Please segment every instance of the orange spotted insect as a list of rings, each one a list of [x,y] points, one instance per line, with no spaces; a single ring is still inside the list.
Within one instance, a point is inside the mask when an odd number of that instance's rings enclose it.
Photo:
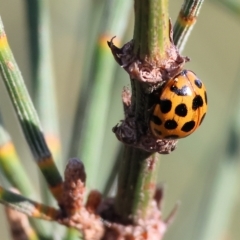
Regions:
[[[174,139],[183,138],[189,135],[195,131],[201,124],[206,114],[207,110],[207,96],[206,89],[204,85],[200,79],[191,71],[187,70],[183,70],[183,71],[172,79],[166,82],[154,107],[152,114],[150,118],[150,129],[152,133],[156,138],[161,139]]]

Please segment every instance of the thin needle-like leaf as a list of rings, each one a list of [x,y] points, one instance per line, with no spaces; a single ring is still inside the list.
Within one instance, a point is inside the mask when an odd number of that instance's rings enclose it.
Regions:
[[[15,110],[25,136],[34,157],[49,186],[52,193],[57,200],[61,199],[62,187],[62,179],[58,170],[54,162],[50,151],[45,141],[43,133],[40,125],[39,120],[28,93],[23,80],[22,76],[9,46],[2,22],[1,20],[0,25],[0,69],[3,80],[7,89]]]
[[[54,157],[59,157],[60,153],[59,125],[58,121],[57,106],[55,93],[54,76],[52,64],[52,59],[50,39],[48,4],[48,0],[26,0],[27,7],[28,19],[30,35],[31,56],[32,72],[33,94],[33,100],[35,103],[37,112],[38,112],[41,123],[44,130],[44,135],[49,147],[52,151]]]
[[[31,61],[33,95],[33,101],[35,104],[44,132],[44,136],[56,162],[57,166],[61,166],[60,162],[61,148],[58,119],[54,78],[54,73],[52,63],[52,54],[50,40],[49,11],[48,0],[26,0],[26,7],[28,19]],[[46,183],[40,180],[41,188],[41,193],[46,204],[53,204],[54,200],[48,190],[46,191]]]
[[[4,188],[0,186],[0,202],[2,202],[5,206],[10,207],[19,211],[25,214],[30,217],[38,218],[46,220],[55,220],[59,214],[59,212],[57,209],[38,203],[26,198],[19,194],[17,194]]]
[[[178,48],[180,52],[182,51],[189,36],[195,24],[202,5],[204,1],[205,0],[185,0],[180,11],[176,22],[174,26],[173,33],[173,39],[175,44]]]
[[[115,64],[112,60],[111,52],[108,47],[107,43],[116,33],[120,39],[121,38],[127,25],[128,14],[131,8],[131,3],[127,1],[110,2],[112,1],[106,3],[106,11],[111,13],[105,22],[104,28],[97,44],[97,52],[94,65],[96,66],[95,71],[93,76],[91,76],[94,80],[90,91],[88,97],[87,103],[85,107],[86,111],[83,123],[80,144],[78,148],[78,154],[84,162],[87,171],[88,179],[88,183],[90,186],[94,186],[96,182],[98,172],[98,168],[101,158],[102,148],[102,144],[106,129],[106,125],[108,110],[110,103],[111,91],[114,80],[114,66]],[[121,21],[117,21],[119,15],[126,15]],[[103,14],[104,20],[107,14]]]
[[[30,183],[30,179],[27,178],[27,175],[22,166],[21,162],[20,162],[18,157],[14,146],[9,135],[6,131],[1,125],[0,128],[0,167],[10,183],[15,187],[22,193],[27,196],[31,198],[35,196],[33,189]]]

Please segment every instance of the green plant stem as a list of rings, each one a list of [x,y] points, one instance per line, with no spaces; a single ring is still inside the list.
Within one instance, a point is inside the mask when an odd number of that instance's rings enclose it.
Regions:
[[[173,39],[174,43],[178,48],[180,52],[182,51],[189,36],[196,22],[197,17],[199,13],[204,0],[185,0],[183,4],[174,27],[173,32]]]
[[[115,64],[112,60],[112,56],[107,44],[107,42],[115,33],[116,30],[119,38],[121,38],[127,25],[127,17],[119,21],[119,15],[128,15],[130,11],[130,2],[124,1],[114,2],[110,1],[106,3],[106,12],[111,14],[106,19],[106,14],[103,14],[105,24],[103,27],[102,33],[99,37],[96,53],[93,65],[95,66],[94,75],[90,76],[93,80],[88,96],[86,105],[85,106],[85,112],[82,127],[80,142],[77,155],[80,156],[83,161],[86,168],[88,179],[87,184],[90,186],[96,186],[98,177],[98,168],[100,164],[102,151],[103,151],[102,145],[107,126],[106,124],[108,115],[108,109],[111,102],[110,100],[112,87],[114,82],[114,76]]]
[[[32,96],[44,131],[44,135],[50,149],[54,157],[54,159],[58,167],[62,167],[60,164],[61,148],[58,117],[56,99],[53,68],[52,63],[52,54],[50,41],[49,12],[48,0],[26,0],[26,5],[29,29],[30,51],[31,56],[32,84],[33,92]],[[41,194],[45,203],[48,204],[54,204],[54,199],[47,189],[46,183],[44,181],[40,181],[41,187]]]
[[[134,38],[133,36],[134,42],[134,50],[135,54],[139,54],[141,59],[147,58],[153,61],[157,58],[163,59],[168,56],[166,50],[170,44],[169,37],[169,28],[168,5],[168,0],[146,0],[148,1],[135,0],[135,15]]]
[[[103,15],[103,11],[104,5],[102,1],[98,1],[98,7],[92,7],[93,2],[87,1],[89,2],[82,2],[84,7],[82,7],[79,16],[79,22],[78,26],[79,32],[77,33],[79,39],[83,32],[86,37],[85,41],[86,48],[82,55],[84,56],[82,63],[82,66],[77,66],[82,69],[81,74],[81,78],[80,85],[78,102],[74,118],[68,156],[82,156],[79,153],[80,149],[82,148],[80,142],[83,123],[83,116],[86,110],[86,105],[90,96],[92,81],[93,63],[94,57],[95,43],[98,33],[99,27],[101,23],[101,16]],[[72,228],[68,228],[64,237],[65,240],[75,240],[79,239],[79,231]],[[86,21],[82,22],[83,14]],[[77,46],[74,46],[74,52]],[[91,169],[95,167],[94,163]],[[88,30],[91,29],[91,31]]]
[[[28,197],[31,198],[35,197],[35,194],[26,173],[23,168],[22,164],[20,162],[13,144],[11,140],[9,135],[1,125],[0,126],[0,167],[8,180],[8,181],[22,193]]]
[[[122,162],[123,146],[119,147],[114,164],[112,166],[111,170],[109,171],[110,173],[107,178],[105,184],[102,185],[104,186],[103,195],[105,197],[107,197],[111,190],[113,185],[116,180],[118,171],[120,166],[121,160]]]
[[[35,110],[26,88],[21,74],[13,55],[9,46],[7,40],[3,25],[1,20],[0,25],[0,66],[1,74],[10,97],[17,115],[18,119],[20,123],[24,134],[34,157],[49,186],[52,193],[57,200],[60,200],[61,196],[62,184],[62,179],[60,174],[54,162],[50,151],[45,141],[38,117]]]
[[[27,9],[28,17],[31,52],[32,75],[33,91],[33,99],[36,104],[36,108],[43,127],[45,135],[51,135],[59,140],[59,128],[56,99],[55,93],[54,76],[52,64],[52,59],[50,39],[49,19],[48,6],[48,0],[26,0],[27,4]],[[53,155],[60,155],[58,154],[53,152]],[[54,149],[59,151],[59,149]]]
[[[101,1],[97,8],[91,8],[91,3],[86,4],[86,1],[85,4],[82,8],[84,12],[80,12],[79,17],[79,24],[83,25],[81,20],[84,13],[86,20],[84,26],[79,26],[79,30],[83,28],[86,31],[82,31],[86,34],[86,39],[84,43],[87,47],[83,53],[84,58],[81,68],[82,69],[80,79],[81,77],[80,85],[78,103],[76,110],[75,117],[74,115],[74,120],[70,142],[70,147],[69,151],[68,156],[78,156],[79,152],[80,141],[82,128],[83,124],[83,117],[86,110],[86,105],[88,101],[93,83],[92,72],[93,74],[93,65],[95,54],[95,50],[96,40],[98,36],[98,30],[100,26],[101,21],[101,17],[103,14],[104,5]],[[78,35],[82,34],[79,31]],[[89,28],[92,31],[88,31]]]
[[[36,199],[36,194],[33,189],[33,187],[30,180],[27,176],[22,164],[19,159],[12,141],[11,140],[10,136],[2,126],[0,124],[0,167],[2,172],[9,182],[24,195],[31,199],[34,198]],[[32,223],[38,234],[38,236],[44,237],[44,239],[48,239],[47,236],[45,229],[46,231],[46,226],[47,225],[42,222],[36,221],[32,221]],[[36,235],[31,235],[31,237],[36,238]]]
[[[148,209],[153,198],[156,188],[156,175],[158,167],[158,154],[153,154],[136,148],[136,149],[126,145],[124,152],[120,168],[117,195],[115,203],[116,212],[126,221],[137,222],[139,218],[143,219],[147,217]],[[159,65],[163,61],[168,60],[168,55],[167,53],[170,46],[169,31],[168,4],[167,0],[158,1],[150,0],[135,0],[135,16],[134,41],[134,52],[136,56],[142,60],[146,60],[151,64]],[[148,101],[145,96],[142,84],[138,79],[131,79],[132,90],[131,105],[136,121],[139,120],[144,121],[146,112],[148,111]]]
[[[159,161],[158,154],[151,154],[141,150],[126,146],[125,149],[120,167],[119,177],[118,184],[118,190],[116,200],[116,209],[118,214],[120,214],[123,219],[129,219],[130,215],[134,219],[131,219],[133,222],[140,218],[144,218],[147,216],[147,212],[149,204],[152,199],[156,186],[156,175]]]
[[[0,186],[0,202],[4,204],[5,206],[10,207],[25,214],[30,217],[39,218],[46,220],[55,220],[57,217],[59,213],[57,209],[38,203],[26,198],[19,194],[14,193],[11,191],[9,191]]]
[[[109,71],[114,67],[114,62],[112,61],[112,57],[106,46],[104,46],[103,43],[98,45],[98,51],[96,59],[97,64],[96,71],[95,80],[90,96],[89,102],[87,103],[86,114],[83,124],[82,134],[81,141],[81,148],[79,148],[79,154],[84,162],[87,171],[88,181],[89,186],[95,186],[95,180],[97,179],[98,167],[101,158],[102,144],[106,126],[106,120],[108,112],[109,102],[109,96],[111,92],[112,82],[112,75],[113,74],[109,75]]]
[[[31,184],[31,180],[28,178],[26,173],[21,162],[20,161],[10,136],[6,130],[0,124],[0,167],[2,172],[10,183],[24,195],[31,199],[33,198],[36,199],[36,194]],[[31,220],[32,224],[37,233],[39,238],[46,240],[51,240],[46,230],[46,222],[37,221],[34,219]],[[0,115],[0,123],[4,124],[3,123]],[[31,235],[31,237],[35,238],[35,235]]]

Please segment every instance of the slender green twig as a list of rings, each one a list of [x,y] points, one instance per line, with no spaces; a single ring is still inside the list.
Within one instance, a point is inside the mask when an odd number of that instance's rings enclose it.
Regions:
[[[25,171],[24,170],[22,165],[18,157],[14,146],[11,140],[9,135],[1,125],[0,128],[0,167],[10,183],[26,196],[31,198],[35,196],[35,194]]]
[[[134,221],[141,217],[145,219],[149,204],[152,199],[155,190],[156,184],[156,174],[158,167],[158,156],[150,155],[150,153],[145,152],[138,149],[134,149],[130,147],[125,147],[125,151],[122,160],[119,174],[118,193],[116,203],[118,213],[121,213],[122,219],[127,219],[132,214]]]
[[[59,215],[59,211],[57,209],[37,203],[20,195],[7,190],[0,186],[0,202],[2,202],[5,206],[10,207],[23,213],[30,217],[39,218],[46,220],[56,220],[57,216]]]
[[[139,54],[142,59],[146,56],[151,59],[159,58],[165,58],[167,53],[166,52],[166,48],[170,45],[169,36],[169,22],[168,11],[165,10],[168,8],[168,0],[150,0],[146,1],[143,5],[141,1],[135,0],[135,15],[134,38],[134,52],[137,53],[140,51]]]
[[[113,35],[117,33],[119,38],[123,35],[125,27],[127,26],[128,13],[129,13],[131,5],[129,1],[123,1],[115,2],[114,7],[109,0],[106,11],[111,13],[105,22],[104,28],[97,44],[97,50],[95,58],[95,68],[94,75],[90,77],[94,79],[91,90],[90,90],[87,103],[85,107],[86,111],[83,123],[78,155],[79,155],[84,162],[87,171],[88,181],[87,183],[91,186],[95,186],[98,172],[98,167],[100,163],[102,150],[102,145],[105,132],[109,105],[110,105],[111,90],[113,85],[114,79],[113,75],[114,73],[114,64],[111,54],[107,45],[107,40],[110,40]],[[120,14],[127,16],[120,21],[117,21]],[[104,19],[106,19],[106,14],[103,14]]]
[[[204,0],[185,0],[183,4],[174,27],[173,32],[173,39],[175,44],[178,48],[180,52],[182,51],[189,36],[194,26]]]
[[[80,30],[85,29],[84,34],[86,39],[84,43],[87,47],[82,55],[84,56],[83,64],[80,79],[81,79],[80,84],[78,103],[74,118],[74,120],[70,142],[70,147],[69,151],[68,156],[77,156],[79,152],[80,140],[82,128],[83,123],[82,118],[86,109],[86,105],[88,101],[88,97],[90,93],[93,82],[92,75],[93,70],[93,66],[92,62],[94,61],[95,55],[95,51],[96,39],[98,36],[98,31],[100,27],[101,17],[103,14],[104,5],[102,1],[97,8],[91,8],[91,2],[84,2],[84,7],[83,5],[80,11],[79,16],[79,25],[82,25],[77,27],[79,28],[78,38],[80,34]],[[86,21],[84,21],[84,26],[82,26],[83,22],[80,20],[84,13],[86,17]],[[74,45],[74,52],[76,47]],[[88,31],[89,28],[92,31]]]
[[[23,194],[31,199],[34,198],[36,199],[36,194],[31,184],[31,180],[27,176],[22,164],[19,159],[14,146],[11,140],[11,138],[7,131],[3,127],[3,125],[0,125],[0,167],[2,172],[10,183]],[[49,235],[46,230],[47,228],[45,222],[37,221],[33,219],[32,224],[36,230],[38,235],[41,239],[50,240]],[[33,231],[30,237],[37,238],[35,231]],[[0,123],[4,124],[3,123],[0,115]]]
[[[31,52],[32,75],[33,91],[33,100],[36,104],[36,108],[44,130],[45,139],[49,140],[49,146],[52,151],[54,156],[59,156],[60,145],[59,132],[59,128],[56,99],[55,93],[54,76],[52,64],[52,58],[50,40],[49,17],[47,0],[27,0],[27,9],[28,17]]]
[[[23,78],[17,65],[7,41],[6,35],[4,29],[2,22],[0,22],[0,68],[3,79],[16,112],[19,121],[21,125],[22,129],[33,155],[36,160],[38,165],[44,176],[55,198],[58,200],[61,198],[62,183],[62,179],[55,165],[51,154],[45,141],[38,117],[36,113],[26,88],[24,84]]]
[[[49,13],[48,0],[26,0],[26,5],[29,29],[29,33],[30,45],[32,78],[33,98],[44,132],[44,136],[58,166],[60,167],[60,141],[59,126],[56,101],[53,69],[50,39],[49,18]],[[48,190],[46,191],[46,183],[40,180],[41,188],[41,193],[46,204],[53,204],[54,200]]]
[[[81,3],[81,9],[79,15],[79,20],[78,27],[79,31],[77,35],[79,39],[82,31],[83,31],[85,36],[85,45],[87,46],[83,54],[84,57],[82,62],[81,73],[81,80],[80,84],[79,97],[76,111],[75,112],[74,120],[70,142],[70,146],[68,156],[82,156],[79,152],[82,148],[80,141],[83,124],[83,116],[86,111],[86,106],[89,100],[92,84],[93,83],[92,74],[95,70],[93,70],[93,65],[95,54],[95,42],[98,35],[99,29],[100,24],[101,26],[101,17],[103,14],[104,3],[100,1],[98,3],[98,8],[91,8],[91,2],[87,1]],[[64,239],[68,240],[72,240],[79,239],[79,232],[74,229],[69,228],[66,233]],[[80,21],[85,15],[85,21]],[[93,168],[96,166],[94,164],[89,168]],[[74,52],[77,47],[78,46],[74,46]],[[79,58],[79,55],[75,56]],[[91,31],[88,30],[91,29]],[[72,60],[75,61],[75,59]]]
[[[116,211],[124,220],[136,222],[139,218],[143,219],[147,217],[147,213],[156,188],[156,174],[159,162],[158,155],[136,148],[129,146],[125,146],[124,152],[120,168],[117,195],[115,203]],[[134,53],[142,60],[146,60],[156,65],[162,61],[168,60],[168,56],[167,52],[170,46],[168,10],[168,1],[165,0],[161,1],[150,0],[146,1],[139,0],[135,0],[135,24],[133,42],[134,40]],[[143,103],[144,90],[139,79],[131,79],[132,89],[132,93],[131,102],[134,113],[136,119],[143,121],[144,117],[144,112],[148,112],[146,102]]]

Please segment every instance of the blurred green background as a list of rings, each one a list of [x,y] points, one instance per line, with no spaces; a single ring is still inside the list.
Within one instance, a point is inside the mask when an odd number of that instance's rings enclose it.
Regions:
[[[172,154],[161,156],[161,165],[159,173],[159,182],[166,184],[166,192],[163,216],[167,216],[177,201],[180,200],[181,204],[177,217],[164,239],[169,240],[240,240],[240,147],[240,126],[240,64],[240,14],[231,10],[219,1],[205,1],[196,24],[182,54],[190,57],[192,61],[185,66],[194,71],[205,83],[208,93],[209,106],[207,115],[200,129],[188,138],[179,141],[177,149]],[[63,153],[64,159],[75,156],[68,156],[69,143],[79,91],[80,77],[86,56],[82,55],[88,47],[88,41],[89,31],[94,30],[94,26],[86,26],[85,22],[95,17],[93,10],[89,16],[88,1],[66,0],[49,1],[53,60]],[[28,29],[26,15],[25,2],[13,0],[4,1],[0,0],[0,12],[11,48],[31,93],[31,72],[29,52]],[[109,127],[105,135],[103,151],[100,168],[98,172],[98,186],[89,186],[93,188],[102,189],[119,145],[111,129],[123,116],[121,100],[121,91],[124,86],[129,86],[128,75],[119,67],[116,72],[107,125]],[[7,128],[13,139],[21,159],[24,163],[32,180],[39,189],[37,170],[17,122],[5,89],[1,82],[0,89],[0,107]],[[172,1],[170,3],[170,15],[173,23],[175,21],[183,1]],[[1,217],[0,222],[1,240],[9,240],[5,218]],[[129,25],[125,37],[125,42],[131,39],[133,28],[133,11],[129,19]],[[97,12],[101,0],[90,1]],[[0,215],[3,216],[2,205]],[[6,235],[2,235],[3,229]],[[113,34],[118,35],[118,31]],[[121,16],[125,18],[129,16]]]

